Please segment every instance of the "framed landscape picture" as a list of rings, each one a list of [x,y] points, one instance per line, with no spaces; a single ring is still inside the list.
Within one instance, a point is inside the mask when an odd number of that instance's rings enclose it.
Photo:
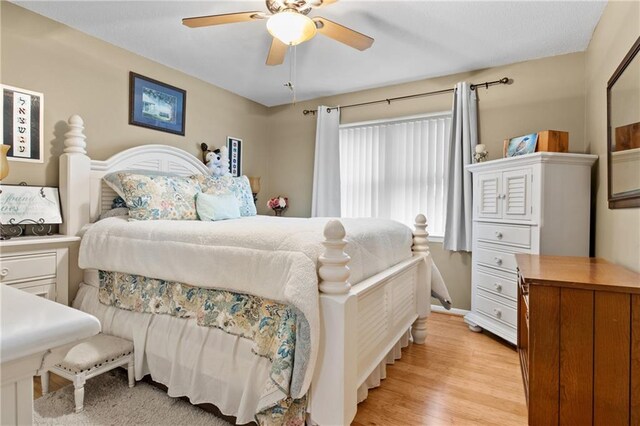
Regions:
[[[43,163],[43,112],[44,94],[6,85],[0,85],[2,92],[2,102],[0,106],[0,115],[2,122],[3,144],[10,146],[7,156],[8,160],[15,161]]]
[[[180,135],[185,136],[186,98],[186,91],[135,73],[130,71],[130,88],[129,124]]]
[[[232,137],[227,137],[227,145],[229,157],[229,163],[230,171],[232,176],[237,177],[242,176],[242,140],[238,138]]]

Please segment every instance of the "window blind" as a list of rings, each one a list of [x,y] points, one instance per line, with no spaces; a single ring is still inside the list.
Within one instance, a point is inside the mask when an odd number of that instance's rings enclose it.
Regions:
[[[375,217],[393,219],[413,227],[415,216],[420,212],[427,216],[431,236],[442,237],[444,232],[445,208],[445,167],[448,150],[451,119],[450,111],[434,114],[379,121],[340,125],[341,216],[346,217]]]

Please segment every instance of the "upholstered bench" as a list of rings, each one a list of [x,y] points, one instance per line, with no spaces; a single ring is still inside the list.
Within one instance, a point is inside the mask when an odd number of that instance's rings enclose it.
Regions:
[[[120,366],[127,365],[129,388],[135,385],[134,370],[133,343],[127,340],[106,334],[100,333],[75,346],[69,351],[63,361],[49,370],[54,373],[73,382],[75,389],[74,395],[75,399],[75,412],[77,413],[83,410],[84,394],[84,386],[87,379],[94,377]],[[45,372],[41,377],[42,389],[43,394],[48,393],[49,373]]]

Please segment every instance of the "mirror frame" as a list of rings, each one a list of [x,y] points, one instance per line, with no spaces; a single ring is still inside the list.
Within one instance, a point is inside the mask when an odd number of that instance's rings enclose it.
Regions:
[[[630,50],[624,58],[608,82],[607,87],[607,176],[608,198],[609,209],[615,209],[640,207],[640,189],[636,190],[629,194],[621,195],[616,195],[612,194],[612,175],[611,171],[612,161],[612,149],[613,145],[611,127],[611,90],[616,82],[622,75],[628,66],[634,59],[640,50],[640,36]]]

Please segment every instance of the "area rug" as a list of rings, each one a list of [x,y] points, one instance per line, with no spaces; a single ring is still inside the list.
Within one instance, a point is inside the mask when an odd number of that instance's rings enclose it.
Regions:
[[[150,425],[229,426],[229,423],[179,398],[171,398],[164,392],[145,382],[137,382],[134,388],[128,388],[126,372],[114,370],[89,380],[85,385],[84,411],[78,414],[74,413],[74,386],[69,385],[43,396],[34,402],[34,425],[58,425],[63,426],[90,425],[94,426],[105,425],[113,426],[120,425]]]

